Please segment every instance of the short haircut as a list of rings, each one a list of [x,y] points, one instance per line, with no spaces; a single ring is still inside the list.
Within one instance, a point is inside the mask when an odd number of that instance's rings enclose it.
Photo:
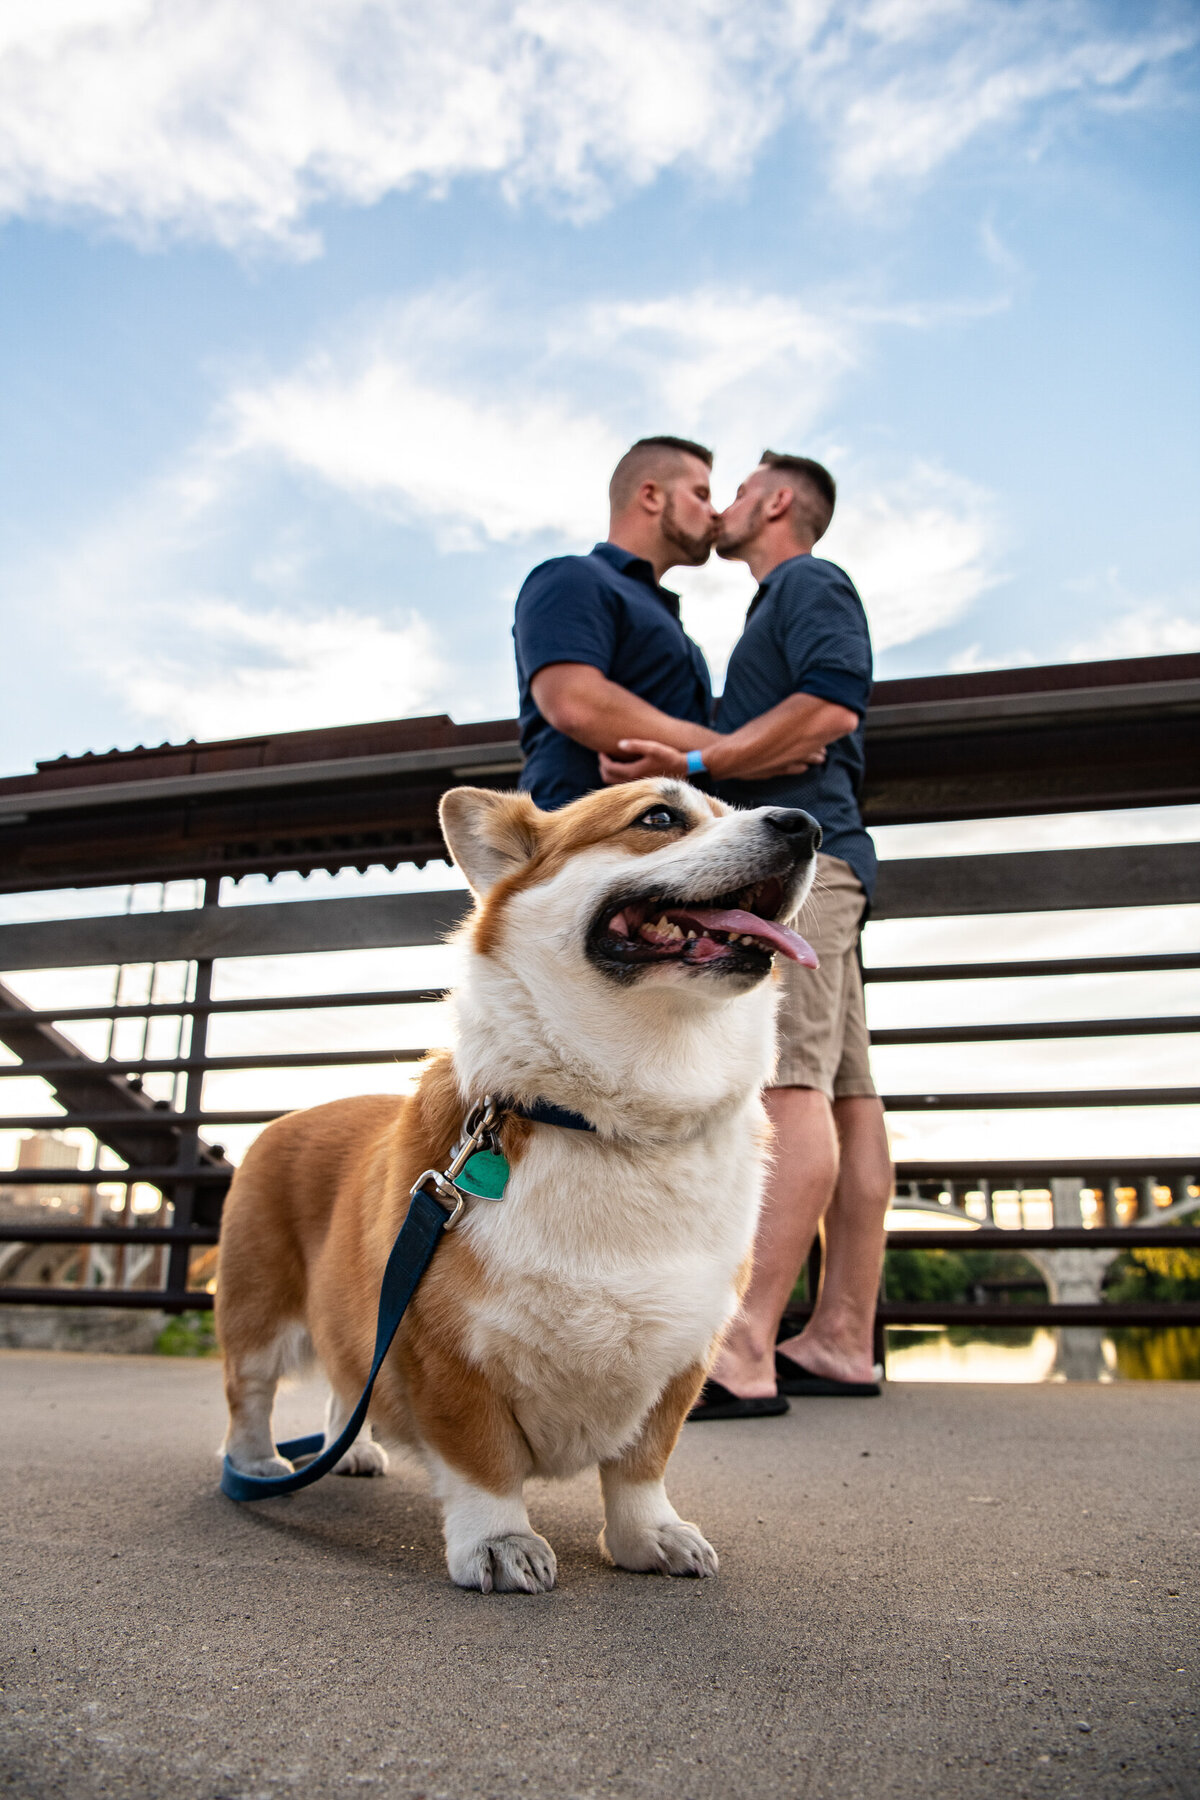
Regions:
[[[609,484],[610,507],[615,512],[622,511],[631,501],[641,483],[648,478],[676,475],[680,470],[682,457],[694,457],[711,470],[713,459],[712,451],[698,443],[668,434],[642,438],[633,444],[617,464]]]
[[[814,542],[824,535],[832,519],[836,502],[836,485],[833,478],[823,465],[809,458],[764,449],[759,463],[784,475],[795,476],[798,486],[793,489],[795,522],[806,534],[810,533]]]

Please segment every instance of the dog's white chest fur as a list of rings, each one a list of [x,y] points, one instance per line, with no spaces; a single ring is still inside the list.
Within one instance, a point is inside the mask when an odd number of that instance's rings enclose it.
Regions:
[[[482,1363],[504,1367],[516,1397],[514,1409],[543,1475],[562,1475],[611,1458],[631,1442],[649,1408],[672,1376],[707,1357],[713,1339],[737,1306],[734,1279],[752,1241],[761,1177],[762,1112],[754,1096],[712,1121],[690,1142],[624,1146],[554,1127],[541,1127],[515,1170],[503,1203],[476,1206],[466,1229],[487,1278],[487,1293],[471,1307],[470,1352]]]

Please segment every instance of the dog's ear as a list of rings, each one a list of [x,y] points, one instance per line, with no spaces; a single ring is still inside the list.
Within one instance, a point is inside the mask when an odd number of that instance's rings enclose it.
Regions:
[[[516,872],[535,853],[539,840],[539,826],[544,816],[526,793],[501,793],[472,787],[458,787],[445,792],[440,805],[440,821],[443,834],[454,860],[476,894],[483,895],[501,878]]]

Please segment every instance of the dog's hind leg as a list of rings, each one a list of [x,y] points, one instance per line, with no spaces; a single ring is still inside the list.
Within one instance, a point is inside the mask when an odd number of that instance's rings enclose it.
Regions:
[[[387,1474],[388,1458],[384,1448],[373,1440],[371,1424],[366,1422],[353,1443],[331,1471],[336,1475],[368,1477]],[[325,1446],[332,1444],[341,1433],[353,1412],[357,1399],[347,1402],[331,1389],[325,1418]]]
[[[703,1382],[703,1370],[697,1365],[671,1380],[649,1413],[636,1440],[622,1456],[600,1466],[606,1522],[600,1538],[601,1546],[616,1565],[630,1570],[699,1577],[717,1573],[718,1555],[696,1526],[681,1519],[667,1497],[663,1476],[683,1422]]]
[[[291,1473],[292,1465],[276,1453],[271,1424],[274,1397],[280,1377],[302,1366],[312,1352],[307,1333],[301,1325],[294,1323],[283,1327],[268,1346],[235,1351],[227,1346],[225,1353],[225,1388],[230,1418],[224,1449],[236,1469],[248,1475],[272,1477]]]

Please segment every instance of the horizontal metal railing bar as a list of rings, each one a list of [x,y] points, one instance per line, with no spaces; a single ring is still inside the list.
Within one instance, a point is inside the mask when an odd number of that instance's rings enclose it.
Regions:
[[[1200,1302],[1082,1304],[1072,1303],[965,1303],[881,1302],[876,1315],[882,1324],[926,1326],[1060,1326],[1141,1327],[1200,1326]],[[206,1290],[167,1290],[0,1286],[0,1304],[103,1307],[174,1312],[212,1310],[215,1297]],[[789,1308],[789,1320],[801,1321],[809,1315],[809,1307]]]
[[[433,987],[364,994],[307,996],[201,1003],[188,1002],[11,1011],[0,1010],[0,1026],[11,1023],[24,1025],[224,1014],[243,1014],[330,1010],[375,1006],[438,1003],[446,999],[449,989]],[[872,1030],[873,1044],[987,1041],[1003,1041],[1024,1036],[1041,1038],[1116,1035],[1149,1035],[1200,1029],[1200,1015],[1155,1015],[1150,1017],[1101,1020],[1058,1021]],[[1200,968],[1200,955],[1191,961]]]
[[[88,1076],[150,1075],[189,1071],[220,1072],[262,1068],[291,1068],[344,1066],[419,1062],[429,1053],[425,1048],[399,1048],[383,1050],[320,1051],[191,1058],[87,1060],[76,1063],[62,1060],[21,1062],[0,1065],[0,1079],[27,1076],[59,1076],[84,1073]],[[179,1117],[165,1113],[163,1117]]]
[[[960,1303],[882,1302],[877,1309],[877,1320],[884,1324],[942,1325],[1085,1326],[1200,1326],[1200,1302],[1181,1301],[1152,1303],[1038,1303],[966,1302]]]
[[[1148,1017],[1090,1020],[1024,1022],[976,1025],[954,1025],[872,1029],[870,1035],[872,1046],[1033,1041],[1194,1033],[1200,1030],[1200,1015],[1157,1015]]]
[[[71,1129],[91,1130],[95,1128],[120,1125],[139,1130],[161,1131],[184,1127],[218,1124],[265,1124],[285,1115],[287,1108],[171,1112],[166,1106],[148,1112],[143,1116],[96,1111],[75,1111],[52,1114],[7,1115],[0,1117],[0,1129],[54,1130]]]
[[[881,966],[865,965],[862,972],[865,981],[880,983],[1022,978],[1026,977],[1183,971],[1200,967],[1200,951],[1129,956],[1028,959],[1023,961]]]
[[[202,1165],[181,1169],[178,1165],[108,1168],[68,1168],[33,1170],[29,1169],[0,1170],[0,1188],[13,1185],[30,1186],[47,1185],[62,1186],[148,1183],[154,1185],[164,1182],[200,1182],[211,1185],[227,1182],[233,1174],[233,1167],[216,1168]]]
[[[375,948],[428,947],[439,943],[464,920],[473,902],[463,889],[442,890],[226,907],[210,906],[166,912],[18,922],[0,925],[0,970],[8,971],[269,956]]]
[[[1178,1248],[1200,1249],[1200,1227],[1139,1225],[1124,1227],[1061,1227],[1045,1229],[1007,1229],[981,1225],[977,1229],[927,1230],[921,1228],[888,1231],[886,1239],[888,1249],[989,1251],[1071,1249],[1122,1250]]]
[[[191,910],[0,924],[0,968],[7,971],[290,954],[348,949],[426,946],[440,941],[468,915],[472,902],[463,890],[448,890],[237,907],[209,906]],[[1195,843],[1166,843],[1113,848],[987,854],[936,859],[895,859],[882,863],[874,903],[875,918],[954,916],[1195,902],[1197,894],[1196,866],[1200,851]]]
[[[444,1000],[449,990],[442,986],[411,989],[324,994],[199,1002],[187,1001],[48,1009],[0,1010],[0,1025],[13,1023],[26,1025],[101,1020],[110,1020],[308,1010],[330,1010],[339,1008],[432,1003]]]
[[[177,1229],[172,1227],[131,1226],[90,1226],[69,1224],[21,1226],[11,1221],[0,1223],[0,1242],[119,1245],[138,1244],[157,1245],[183,1244],[213,1247],[219,1242],[217,1232],[200,1228]]]
[[[942,1163],[897,1165],[897,1183],[951,1180],[960,1186],[972,1179],[1002,1180],[1006,1178],[1078,1176],[1082,1186],[1089,1185],[1089,1178],[1125,1174],[1139,1179],[1147,1176],[1200,1174],[1200,1151],[1193,1157],[1118,1160],[1097,1163],[1074,1158],[1040,1162],[985,1162],[948,1165]],[[217,1185],[232,1179],[233,1166],[218,1168],[202,1165],[184,1170],[172,1163],[157,1166],[23,1169],[0,1170],[0,1185],[47,1186],[155,1183],[181,1180]]]
[[[0,1286],[0,1304],[82,1307],[107,1307],[174,1312],[212,1310],[215,1297],[206,1290],[184,1290],[117,1289],[20,1286]]]
[[[982,1225],[975,1229],[963,1226],[955,1230],[891,1230],[886,1237],[887,1249],[979,1251],[1013,1251],[1061,1249],[1131,1250],[1200,1247],[1200,1227],[1145,1226],[1081,1228],[1064,1227],[1041,1230],[1015,1228],[1010,1230]],[[11,1220],[0,1222],[0,1242],[104,1244],[161,1244],[184,1243],[214,1247],[218,1242],[217,1232],[196,1227],[185,1229],[147,1226],[90,1226],[75,1223],[27,1224]]]
[[[952,917],[1195,903],[1200,889],[1196,872],[1200,864],[1200,845],[1190,841],[1126,846],[953,855],[939,858],[887,859],[880,864],[871,915],[877,919]]]
[[[59,1060],[0,1064],[0,1079],[61,1077],[67,1073],[95,1076],[142,1076],[191,1071],[214,1073],[257,1069],[362,1066],[420,1063],[429,1053],[427,1047],[372,1050],[299,1052],[199,1058],[100,1060],[72,1064]],[[992,1109],[1031,1107],[1194,1104],[1200,1101],[1200,1087],[1100,1089],[1014,1093],[891,1095],[882,1096],[886,1109],[899,1111],[973,1108]],[[873,1043],[973,1041],[936,1038],[874,1036]],[[148,1123],[164,1120],[179,1122],[184,1115],[164,1112],[145,1115]],[[125,1115],[121,1122],[143,1124]]]
[[[951,1180],[958,1184],[979,1178],[994,1180],[1024,1176],[1063,1177],[1079,1176],[1083,1185],[1087,1185],[1089,1177],[1184,1175],[1200,1174],[1200,1152],[1200,1148],[1193,1156],[1131,1157],[1056,1157],[953,1159],[922,1161],[908,1160],[896,1164],[897,1182]]]
[[[886,1095],[881,1097],[886,1110],[898,1112],[1080,1108],[1111,1106],[1147,1106],[1194,1105],[1200,1103],[1200,1087],[1148,1087],[1127,1089],[1097,1089],[1054,1091]]]

